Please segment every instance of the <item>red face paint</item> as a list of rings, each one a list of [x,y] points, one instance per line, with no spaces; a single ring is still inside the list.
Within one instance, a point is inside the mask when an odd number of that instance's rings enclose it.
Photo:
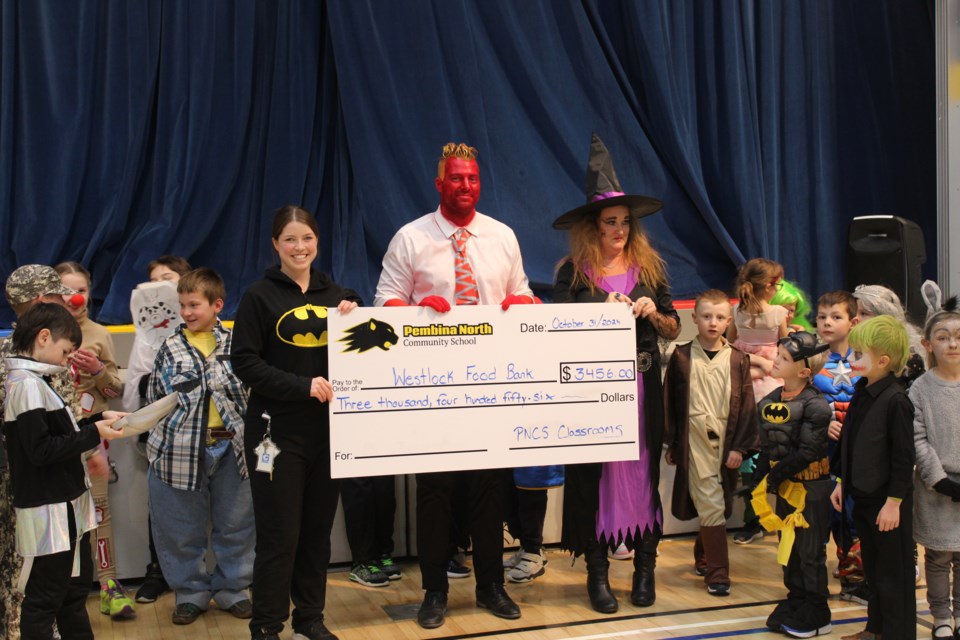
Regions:
[[[465,226],[472,220],[480,193],[480,182],[479,169],[475,160],[452,157],[446,160],[444,178],[436,178],[436,187],[441,196],[440,201],[441,213],[456,226]]]

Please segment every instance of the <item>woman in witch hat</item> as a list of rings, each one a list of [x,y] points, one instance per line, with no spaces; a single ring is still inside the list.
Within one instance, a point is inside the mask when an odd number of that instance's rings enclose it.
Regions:
[[[638,606],[651,606],[655,600],[654,572],[657,546],[662,532],[662,506],[658,491],[660,458],[663,440],[664,422],[659,339],[674,340],[679,332],[679,317],[673,307],[663,260],[649,243],[637,219],[660,210],[662,202],[645,196],[623,194],[608,152],[602,141],[593,134],[586,179],[587,203],[560,216],[553,222],[554,229],[569,230],[570,254],[560,262],[554,290],[554,302],[605,302],[630,305],[636,320],[636,340],[640,426],[640,456],[638,461],[568,465],[563,510],[562,547],[586,558],[588,573],[587,590],[593,609],[604,614],[618,611],[618,604],[609,587],[607,551],[623,543],[635,552],[631,602]]]

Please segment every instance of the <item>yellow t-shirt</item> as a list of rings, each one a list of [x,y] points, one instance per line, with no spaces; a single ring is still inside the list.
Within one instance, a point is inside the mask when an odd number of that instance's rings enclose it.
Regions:
[[[207,359],[214,351],[217,345],[215,337],[212,331],[206,332],[194,332],[184,328],[183,334],[190,344],[199,351]],[[224,423],[211,396],[209,408],[207,428],[222,428]]]

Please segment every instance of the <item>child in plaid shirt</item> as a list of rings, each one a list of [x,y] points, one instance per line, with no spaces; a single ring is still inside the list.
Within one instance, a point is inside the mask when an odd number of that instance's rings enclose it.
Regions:
[[[147,396],[151,402],[171,393],[178,393],[179,406],[151,433],[147,443],[149,460],[148,483],[152,529],[163,573],[177,597],[172,619],[174,624],[191,624],[208,608],[211,597],[220,608],[239,618],[250,618],[253,609],[245,589],[252,583],[255,536],[253,509],[243,445],[243,416],[246,410],[246,391],[234,373],[230,360],[231,333],[217,320],[225,299],[224,281],[213,269],[200,268],[183,275],[177,286],[184,324],[160,346]],[[206,570],[207,530],[212,526],[211,545],[217,563],[211,576]]]

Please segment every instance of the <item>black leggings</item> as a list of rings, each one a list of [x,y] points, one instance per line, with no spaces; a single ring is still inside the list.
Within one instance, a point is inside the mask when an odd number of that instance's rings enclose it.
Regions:
[[[273,475],[256,471],[257,456],[252,449],[261,442],[264,428],[255,421],[248,421],[245,442],[256,528],[256,541],[253,580],[253,613],[250,629],[279,633],[288,617],[290,599],[294,605],[292,621],[294,630],[298,630],[323,617],[328,567],[331,549],[330,536],[339,497],[339,481],[330,478],[328,431],[315,424],[280,438],[277,425],[273,426],[273,436],[282,453],[276,458]]]

